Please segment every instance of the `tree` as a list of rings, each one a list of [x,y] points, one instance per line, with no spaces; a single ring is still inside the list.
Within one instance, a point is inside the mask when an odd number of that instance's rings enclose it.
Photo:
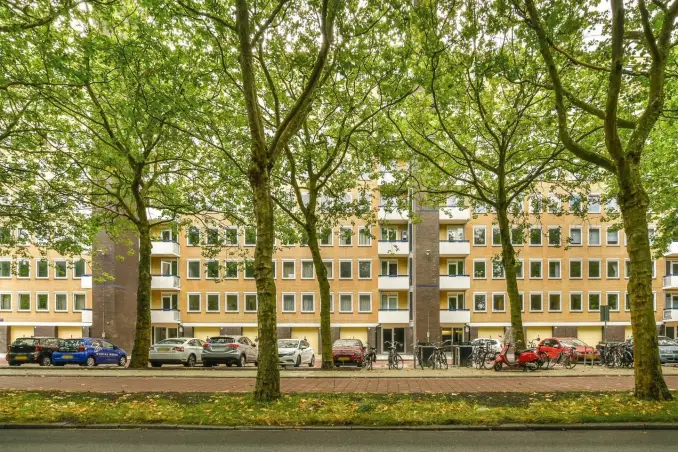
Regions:
[[[630,277],[628,286],[635,353],[635,396],[642,399],[667,400],[672,398],[663,377],[659,357],[657,332],[654,318],[651,285],[652,268],[650,243],[648,235],[648,212],[649,200],[642,178],[642,161],[650,135],[664,108],[667,66],[674,62],[672,49],[675,43],[675,20],[678,13],[678,1],[654,1],[648,6],[644,0],[625,6],[623,0],[611,0],[611,18],[596,13],[591,5],[578,2],[564,2],[547,10],[538,8],[533,0],[512,0],[513,5],[531,39],[541,55],[544,70],[548,73],[554,94],[554,102],[558,119],[559,138],[568,151],[580,159],[592,163],[613,176],[618,187],[617,195],[628,240],[627,250],[630,258]],[[591,119],[603,124],[604,151],[577,143],[572,139],[572,110],[584,111]],[[595,28],[605,34],[597,40],[585,35]]]

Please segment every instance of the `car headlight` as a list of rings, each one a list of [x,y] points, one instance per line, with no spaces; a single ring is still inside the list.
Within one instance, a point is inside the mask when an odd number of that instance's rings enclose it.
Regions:
[[[294,354],[294,352],[284,352],[279,354],[282,356],[290,356]]]

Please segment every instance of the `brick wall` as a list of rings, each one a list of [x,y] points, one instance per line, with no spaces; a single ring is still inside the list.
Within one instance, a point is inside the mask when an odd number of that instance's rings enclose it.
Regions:
[[[413,314],[414,324],[413,339],[420,342],[439,342],[441,338],[440,313],[439,299],[440,295],[439,286],[439,210],[423,204],[420,199],[415,199],[413,208],[422,221],[414,224],[413,231],[414,262],[413,269]]]

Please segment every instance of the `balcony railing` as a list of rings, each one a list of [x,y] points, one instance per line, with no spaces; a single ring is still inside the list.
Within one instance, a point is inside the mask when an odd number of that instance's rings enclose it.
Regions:
[[[663,312],[663,320],[666,321],[678,322],[678,307],[673,307],[675,308],[665,308]]]
[[[666,275],[663,279],[663,289],[678,289],[678,275],[676,275],[670,274],[672,275]]]
[[[462,208],[451,206],[441,206],[439,212],[439,220],[441,223],[452,224],[463,224],[467,222],[471,219],[471,212],[470,208]]]
[[[441,256],[464,255],[470,255],[470,242],[467,240],[440,240],[440,248],[439,252]]]
[[[449,309],[445,310],[440,310],[440,324],[465,324],[470,322],[470,309],[454,309],[452,310]]]
[[[463,275],[440,275],[440,290],[465,290],[470,289],[470,275]]]
[[[410,286],[409,275],[378,275],[378,289],[383,291],[394,290],[408,290]]]
[[[180,279],[178,276],[170,275],[152,275],[151,286],[152,290],[180,290]]]
[[[397,241],[379,240],[378,245],[378,255],[404,256],[409,256],[409,243],[407,240],[401,241]]]
[[[92,311],[91,309],[83,309],[81,313],[81,321],[83,324],[87,324],[91,325],[93,320],[93,316]]]
[[[378,312],[378,322],[382,324],[402,324],[409,323],[409,309],[380,308]]]
[[[152,248],[151,252],[152,256],[165,256],[180,257],[180,247],[178,243],[173,241],[152,241]]]
[[[80,279],[81,279],[81,289],[92,289],[92,275],[82,275]]]
[[[379,221],[385,221],[393,223],[406,223],[409,221],[407,212],[401,211],[395,206],[379,205],[378,217]]]
[[[180,323],[180,310],[164,309],[151,309],[151,320],[153,324],[174,323]]]
[[[678,257],[678,241],[672,241],[674,242],[670,243],[668,248],[665,254],[663,255],[667,256]]]

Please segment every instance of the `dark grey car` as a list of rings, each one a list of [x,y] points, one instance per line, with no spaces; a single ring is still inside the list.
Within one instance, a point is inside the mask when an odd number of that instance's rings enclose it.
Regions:
[[[248,338],[244,336],[230,335],[226,336],[218,336],[209,338],[204,346],[201,356],[203,367],[211,367],[215,365],[224,364],[230,367],[234,364],[239,367],[243,367],[248,363],[253,363],[258,366],[258,350],[255,344]]]

